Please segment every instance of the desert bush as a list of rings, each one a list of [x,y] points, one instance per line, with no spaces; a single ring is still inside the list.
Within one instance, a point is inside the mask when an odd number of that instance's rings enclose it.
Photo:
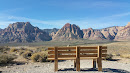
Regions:
[[[30,59],[31,55],[32,57],[32,52],[28,51],[25,52],[21,55],[26,59]]]
[[[19,51],[19,55],[21,55],[25,52],[22,50],[21,50]]]
[[[0,52],[4,52],[10,50],[10,48],[2,46],[0,48]]]
[[[46,62],[47,60],[47,52],[46,51],[42,52],[35,53],[31,56],[31,60],[34,62]]]
[[[15,55],[5,54],[1,54],[0,57],[0,64],[6,64],[17,58],[17,56]]]
[[[15,48],[13,48],[9,50],[11,51],[9,52],[17,52],[19,50]]]
[[[130,54],[124,54],[120,55],[120,57],[125,58],[130,58]]]

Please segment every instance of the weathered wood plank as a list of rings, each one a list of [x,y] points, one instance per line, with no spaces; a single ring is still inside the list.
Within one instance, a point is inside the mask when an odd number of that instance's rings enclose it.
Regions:
[[[54,57],[55,55],[55,61],[54,59],[55,63],[55,71],[58,71],[58,50],[56,46],[55,49],[55,53]]]
[[[77,48],[75,47],[58,47],[58,50],[75,50]]]
[[[80,49],[97,49],[97,47],[80,47]]]
[[[80,55],[80,57],[97,57],[97,54],[87,54],[85,55]]]
[[[77,45],[76,48],[76,71],[80,71],[80,49]]]
[[[80,51],[80,53],[97,53],[97,50],[89,50],[87,51]]]
[[[48,50],[54,50],[54,47],[49,47]]]
[[[55,54],[55,52],[53,51],[49,51],[48,54]]]
[[[107,46],[102,46],[101,48],[103,49],[107,49]]]
[[[102,53],[107,53],[107,50],[102,50]]]
[[[76,53],[76,51],[58,51],[58,54],[67,53]]]
[[[66,58],[71,57],[76,57],[76,55],[58,55],[58,58],[63,58],[68,57]]]

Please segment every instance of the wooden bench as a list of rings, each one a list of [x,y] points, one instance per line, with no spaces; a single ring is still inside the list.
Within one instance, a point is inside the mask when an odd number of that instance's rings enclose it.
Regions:
[[[58,71],[58,60],[74,60],[74,67],[76,67],[76,71],[80,71],[80,60],[85,59],[92,59],[93,61],[93,68],[96,68],[96,61],[98,65],[98,71],[102,71],[102,58],[105,58],[107,55],[107,47],[105,46],[88,47],[84,46],[85,47],[77,46],[75,47],[49,47],[48,50],[48,60],[54,60],[55,66],[55,71]]]

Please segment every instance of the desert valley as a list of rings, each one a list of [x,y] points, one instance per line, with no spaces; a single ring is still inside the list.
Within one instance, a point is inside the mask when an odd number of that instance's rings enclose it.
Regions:
[[[0,73],[130,73],[130,0],[0,0]]]
[[[0,30],[0,54],[1,52],[0,58],[1,58],[0,62],[1,68],[0,66],[0,71],[3,73],[16,73],[14,72],[21,73],[32,73],[41,72],[39,73],[45,72],[47,73],[54,72],[53,63],[53,62],[47,60],[47,52],[48,47],[61,46],[99,46],[99,45],[103,46],[107,46],[108,48],[107,54],[108,54],[106,58],[103,62],[103,72],[129,72],[130,69],[126,66],[130,66],[130,52],[129,54],[130,48],[130,23],[129,23],[125,26],[116,26],[100,29],[94,29],[90,28],[86,29],[80,29],[80,27],[74,24],[67,23],[60,29],[55,28],[53,29],[40,29],[37,27],[32,26],[30,22],[15,22],[17,23],[9,24],[9,26],[7,28],[3,29]],[[61,64],[59,65],[61,73],[62,71],[73,72],[73,64],[71,60],[69,61],[67,61],[69,60],[58,63]],[[84,62],[88,60],[82,60],[81,61],[81,72],[87,71],[92,72],[98,71],[96,70],[89,70],[89,66],[91,69],[91,64],[91,60],[89,60],[86,62]],[[108,68],[113,64],[116,64],[117,66],[117,67]],[[90,65],[86,66],[85,67],[82,63],[86,64],[86,63],[90,64]],[[125,65],[123,66],[121,66],[118,70],[118,65],[120,66],[120,64]],[[69,66],[69,69],[67,70],[63,69],[67,67],[68,68]],[[124,66],[128,68],[122,69]],[[67,64],[65,66],[61,65],[63,64]],[[113,69],[116,68],[115,70]]]

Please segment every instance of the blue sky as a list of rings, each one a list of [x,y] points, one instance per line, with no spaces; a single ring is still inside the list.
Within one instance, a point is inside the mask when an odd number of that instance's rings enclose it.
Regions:
[[[31,22],[31,24],[38,27],[42,29],[49,28],[60,28],[66,23],[76,24],[76,25],[80,26],[81,29],[86,29],[92,27],[90,28],[98,29],[113,26],[125,26],[129,21],[130,23],[130,0],[0,0],[0,28],[4,28],[8,26],[10,23],[19,22],[27,22],[27,21]]]

